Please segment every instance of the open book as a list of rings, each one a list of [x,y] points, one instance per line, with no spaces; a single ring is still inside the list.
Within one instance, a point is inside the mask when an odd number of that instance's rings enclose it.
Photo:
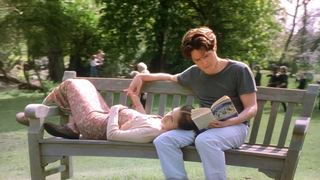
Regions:
[[[223,96],[214,103],[212,104],[211,108],[204,108],[192,109],[191,114],[191,118],[194,122],[200,131],[207,128],[210,122],[217,120],[223,121],[234,117],[238,116],[238,113],[230,98],[227,96]]]

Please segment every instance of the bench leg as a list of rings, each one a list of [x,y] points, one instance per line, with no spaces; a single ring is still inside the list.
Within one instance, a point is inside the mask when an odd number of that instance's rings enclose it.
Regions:
[[[44,134],[42,132],[41,134],[40,125],[43,121],[43,119],[39,120],[41,121],[34,121],[36,122],[31,121],[28,133],[28,139],[29,155],[30,169],[31,175],[31,179],[34,180],[45,180],[46,175],[45,174],[45,167],[42,163],[42,157],[41,157],[39,141],[40,137]]]
[[[69,179],[73,177],[73,157],[71,156],[67,156],[65,157],[60,160],[60,164],[63,165],[67,166],[66,167],[66,170],[61,172],[61,179]]]
[[[281,174],[281,172],[279,171],[274,171],[263,169],[259,169],[259,171],[263,173],[269,177],[276,180],[280,180]]]
[[[281,180],[293,180],[294,178],[295,173],[298,162],[300,157],[300,153],[297,151],[290,151],[287,156],[284,167],[281,177]]]

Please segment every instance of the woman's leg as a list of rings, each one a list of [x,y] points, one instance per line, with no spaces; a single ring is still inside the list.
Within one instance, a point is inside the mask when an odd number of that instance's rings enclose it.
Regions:
[[[104,125],[109,112],[109,108],[104,100],[96,89],[92,83],[87,80],[79,79],[71,79],[64,82],[51,93],[46,97],[45,101],[51,103],[57,104],[61,108],[65,110],[71,110],[72,114],[71,121],[68,123],[68,127],[72,129],[75,132],[79,132],[82,134],[86,134],[86,126],[95,126]],[[100,112],[100,116],[92,112]],[[99,118],[95,118],[93,115],[99,116]]]

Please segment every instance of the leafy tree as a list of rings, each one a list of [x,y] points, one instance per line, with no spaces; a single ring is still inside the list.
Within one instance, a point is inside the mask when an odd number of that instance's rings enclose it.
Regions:
[[[97,28],[99,18],[96,11],[89,6],[88,2],[78,1],[72,3],[58,0],[54,1],[37,1],[33,0],[25,1],[7,1],[8,7],[13,9],[3,16],[5,20],[4,26],[12,26],[16,31],[21,33],[20,35],[25,41],[27,48],[28,66],[35,69],[33,60],[43,56],[47,56],[49,60],[49,78],[55,82],[61,81],[65,66],[64,57],[69,54],[71,61],[69,70],[76,70],[81,75],[84,66],[88,63],[87,61],[88,57],[96,52],[100,45],[100,32]],[[7,32],[4,36],[11,35]]]
[[[246,62],[250,64],[265,60],[271,56],[270,54],[273,50],[270,44],[270,39],[274,38],[275,32],[281,30],[275,20],[275,9],[278,1],[248,0],[222,1],[223,0],[213,2],[208,0],[194,1],[196,0],[182,0],[178,1],[162,0],[154,0],[148,1],[144,0],[132,1],[124,0],[120,1],[106,0],[101,0],[105,6],[101,11],[101,25],[105,28],[105,32],[113,35],[116,49],[115,52],[124,55],[124,60],[128,62],[134,58],[142,43],[145,51],[139,61],[150,62],[152,72],[165,71],[173,73],[179,72],[192,63],[190,60],[186,60],[181,56],[180,43],[184,34],[188,29],[203,26],[207,26],[213,29],[217,36],[218,40],[218,53],[220,57],[226,57]]]

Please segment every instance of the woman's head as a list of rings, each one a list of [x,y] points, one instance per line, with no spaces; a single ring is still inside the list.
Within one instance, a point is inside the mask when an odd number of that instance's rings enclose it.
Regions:
[[[198,135],[199,131],[198,129],[191,118],[191,110],[195,108],[189,105],[185,105],[180,107],[175,108],[167,114],[164,116],[163,121],[164,127],[165,125],[166,130],[178,129],[189,130],[194,130]]]
[[[191,58],[191,52],[194,50],[201,50],[205,52],[208,51],[212,50],[216,51],[217,47],[216,46],[216,37],[212,30],[207,27],[200,27],[202,28],[197,28],[189,30],[184,36],[182,40],[182,51],[183,55],[187,58]]]

